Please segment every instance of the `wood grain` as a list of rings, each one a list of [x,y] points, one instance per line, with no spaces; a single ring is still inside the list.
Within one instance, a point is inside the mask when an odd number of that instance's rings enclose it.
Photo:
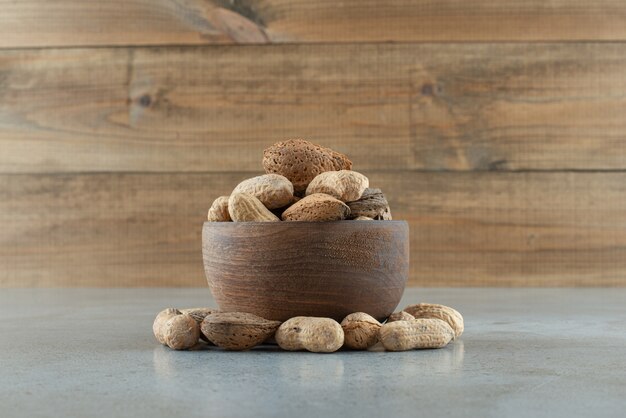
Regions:
[[[81,49],[0,51],[0,173],[127,172],[207,172],[259,170],[261,150],[276,141],[299,135],[348,154],[358,168],[370,170],[622,170],[626,168],[626,79],[626,44],[584,43],[574,44],[278,45],[272,46]]]
[[[332,1],[328,0],[249,0],[237,1],[215,0],[111,0],[89,1],[65,0],[0,0],[0,47],[148,45],[250,43],[382,42],[447,41],[539,41],[562,40],[626,40],[626,4],[620,0],[599,0],[592,2],[581,0],[498,0],[393,0],[389,1],[363,0]]]
[[[572,173],[411,173],[401,176],[390,173],[372,177],[388,196],[394,219],[408,219],[411,229],[411,284],[428,286],[625,286],[626,279],[626,173]]]
[[[366,312],[379,320],[385,320],[399,304],[409,275],[409,230],[407,222],[401,221],[337,221],[332,222],[206,222],[203,227],[202,249],[205,272],[212,294],[220,309],[229,312],[248,312],[267,319],[284,321],[297,316],[328,317],[340,321],[353,312]]]
[[[626,173],[577,172],[567,173],[479,173],[379,172],[366,172],[374,187],[381,187],[389,199],[394,219],[407,219],[410,224],[411,257],[410,284],[424,286],[624,286],[626,266]],[[229,193],[232,187],[250,173],[213,174],[209,173],[145,174],[1,175],[0,183],[0,285],[6,287],[49,286],[205,286],[201,253],[201,228],[210,203],[216,196]]]

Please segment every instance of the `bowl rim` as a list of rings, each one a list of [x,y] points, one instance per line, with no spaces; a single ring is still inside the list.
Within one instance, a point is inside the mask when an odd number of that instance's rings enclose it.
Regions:
[[[228,221],[226,222],[204,221],[203,225],[205,226],[209,225],[222,227],[231,226],[249,225],[250,226],[265,226],[272,227],[278,225],[287,225],[287,224],[295,226],[310,225],[330,225],[354,223],[354,226],[362,227],[368,225],[390,224],[396,226],[398,226],[402,224],[407,226],[410,224],[405,220],[378,220],[364,221],[344,220],[340,220],[338,221],[290,221],[268,222],[249,221],[241,222]]]

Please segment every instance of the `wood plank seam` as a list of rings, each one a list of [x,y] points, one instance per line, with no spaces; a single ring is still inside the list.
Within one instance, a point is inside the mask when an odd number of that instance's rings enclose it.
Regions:
[[[57,0],[51,8],[50,2],[41,0],[4,1],[0,2],[0,47],[127,45],[157,44],[163,45],[212,44],[260,44],[268,42],[291,44],[309,43],[481,41],[579,41],[626,40],[626,8],[621,0],[597,0],[591,3],[580,0],[553,0],[549,2],[537,0],[475,0],[471,2],[459,0],[397,0],[382,2],[375,0],[318,1],[294,0],[262,0],[239,2],[220,0],[144,0],[84,2]]]

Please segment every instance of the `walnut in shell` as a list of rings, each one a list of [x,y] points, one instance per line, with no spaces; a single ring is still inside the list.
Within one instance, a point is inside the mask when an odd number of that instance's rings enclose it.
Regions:
[[[377,220],[391,220],[392,218],[388,202],[380,189],[374,188],[366,188],[359,200],[347,203],[351,211],[351,217],[354,218],[365,216]]]

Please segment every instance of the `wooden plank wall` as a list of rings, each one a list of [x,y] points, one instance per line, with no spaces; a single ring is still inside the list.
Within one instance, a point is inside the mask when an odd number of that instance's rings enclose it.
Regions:
[[[407,219],[411,226],[411,285],[429,286],[626,286],[626,3],[620,0],[553,0],[472,0],[313,1],[259,0],[114,0],[86,1],[0,0],[0,287],[43,286],[204,286],[199,240],[202,222],[213,197],[228,193],[238,181],[261,172],[260,154],[270,143],[298,135],[348,154],[357,168],[387,193],[396,219]]]

